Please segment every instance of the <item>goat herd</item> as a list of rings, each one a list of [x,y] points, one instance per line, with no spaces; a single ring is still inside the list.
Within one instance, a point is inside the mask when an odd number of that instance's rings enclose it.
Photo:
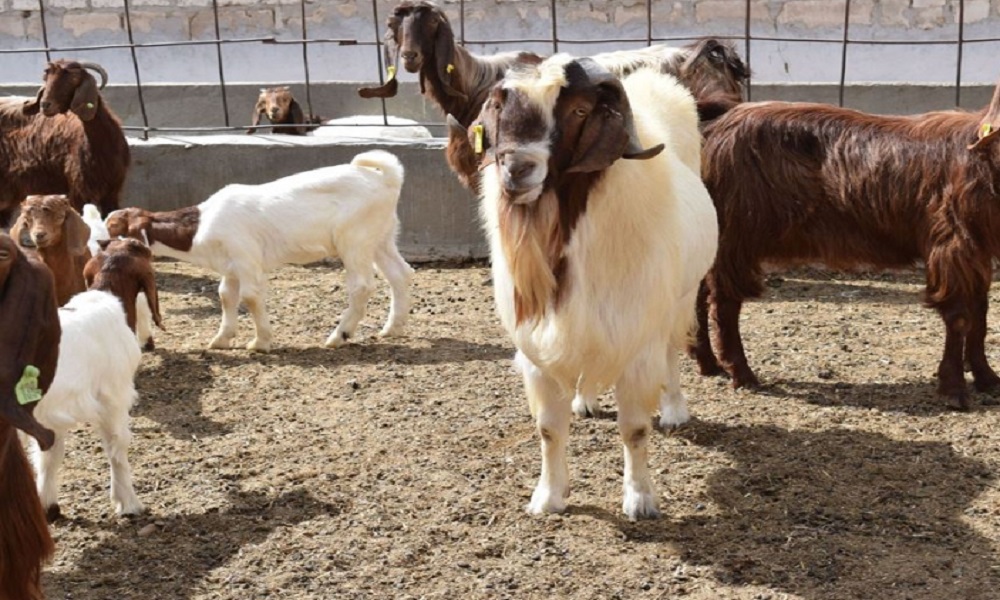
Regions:
[[[569,490],[566,450],[571,415],[591,415],[599,392],[613,386],[625,456],[623,512],[631,519],[657,516],[657,497],[646,463],[651,414],[659,407],[661,426],[680,426],[689,416],[679,384],[679,353],[689,351],[705,376],[728,372],[735,387],[759,384],[744,354],[738,319],[744,299],[761,295],[762,264],[823,263],[835,268],[927,266],[926,302],[945,320],[945,347],[938,371],[938,390],[956,409],[970,408],[963,370],[969,365],[977,390],[992,390],[1000,381],[986,359],[987,306],[993,258],[1000,255],[1000,87],[985,110],[975,113],[947,111],[909,117],[879,116],[819,104],[741,101],[748,71],[730,46],[708,38],[680,48],[658,46],[580,58],[512,53],[480,58],[457,44],[445,14],[429,2],[401,2],[389,17],[385,45],[388,83],[359,91],[364,98],[395,95],[398,60],[449,118],[448,162],[463,183],[480,195],[483,224],[490,242],[496,310],[512,341],[542,446],[542,471],[527,509],[533,514],[564,511]],[[140,512],[126,455],[141,345],[153,349],[152,322],[161,323],[152,263],[153,254],[189,261],[221,273],[222,323],[210,347],[231,347],[241,300],[256,325],[250,350],[269,351],[273,338],[266,308],[267,273],[282,265],[339,256],[345,266],[348,306],[325,345],[335,347],[349,341],[365,312],[377,267],[391,287],[391,310],[381,335],[398,334],[408,321],[412,270],[396,249],[396,206],[403,181],[402,163],[384,150],[361,153],[349,164],[296,174],[262,185],[229,185],[199,205],[161,214],[118,205],[130,157],[119,123],[98,94],[108,76],[98,64],[60,60],[49,63],[37,99],[0,102],[0,218],[17,221],[0,238],[0,471],[0,597],[39,598],[40,564],[53,551],[45,521],[59,516],[56,489],[66,433],[79,421],[95,424],[111,464],[111,496],[119,515]],[[306,119],[285,89],[283,98],[265,91],[254,112],[286,127],[273,133],[306,133]],[[14,427],[34,437],[37,494]],[[709,315],[715,328],[715,350],[709,338]],[[87,69],[102,75],[101,87]]]

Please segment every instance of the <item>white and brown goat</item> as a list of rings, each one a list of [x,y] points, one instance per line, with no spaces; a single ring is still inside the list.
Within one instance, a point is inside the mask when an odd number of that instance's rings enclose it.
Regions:
[[[694,99],[672,76],[644,69],[620,81],[592,60],[557,55],[538,65],[511,70],[491,92],[470,136],[482,126],[482,215],[490,242],[496,307],[502,323],[518,350],[516,359],[542,443],[542,473],[527,510],[532,513],[562,512],[570,488],[566,455],[573,391],[589,395],[614,385],[619,428],[625,451],[623,512],[631,519],[657,516],[658,501],[646,463],[651,414],[660,402],[662,422],[673,426],[687,420],[686,400],[680,390],[678,354],[686,345],[695,321],[695,299],[699,282],[711,264],[716,244],[716,214],[698,174],[676,155],[673,138],[697,135],[698,121]]]

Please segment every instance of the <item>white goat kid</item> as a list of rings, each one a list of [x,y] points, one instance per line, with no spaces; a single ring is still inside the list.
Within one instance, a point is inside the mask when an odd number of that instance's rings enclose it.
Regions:
[[[65,441],[70,429],[79,423],[89,423],[98,431],[111,468],[110,494],[117,514],[137,514],[143,511],[143,506],[133,490],[132,473],[126,454],[132,437],[129,427],[129,412],[137,396],[133,379],[140,363],[141,353],[136,337],[127,325],[124,310],[118,298],[107,292],[91,290],[76,295],[58,311],[62,333],[60,342],[58,367],[50,388],[34,409],[34,416],[39,422],[55,432],[55,442],[51,449],[42,453],[34,443],[33,460],[37,471],[40,498],[50,520],[59,516],[60,511],[57,499],[60,471],[65,454]]]
[[[140,239],[145,235],[154,254],[172,257],[211,269],[222,275],[219,292],[222,308],[222,324],[209,347],[230,348],[237,331],[237,310],[241,299],[255,322],[256,336],[246,347],[256,351],[269,352],[272,342],[272,330],[266,308],[267,274],[283,264],[303,264],[338,255],[344,265],[349,304],[325,345],[332,348],[344,344],[354,333],[366,310],[367,301],[375,288],[375,266],[383,273],[391,288],[390,314],[380,336],[401,334],[410,310],[409,284],[413,271],[399,253],[395,242],[399,226],[396,209],[404,175],[403,166],[393,154],[378,150],[358,154],[351,163],[304,172],[260,185],[229,184],[198,206],[155,214],[135,207],[111,213],[106,221],[111,235],[125,234]]]
[[[694,99],[673,77],[642,70],[620,82],[591,60],[574,61],[560,54],[535,67],[510,72],[494,90],[480,117],[487,159],[496,163],[483,169],[482,213],[490,240],[497,311],[518,350],[517,361],[541,439],[542,473],[527,510],[534,514],[564,511],[570,486],[566,456],[573,390],[592,398],[605,387],[613,384],[625,454],[623,511],[631,519],[658,516],[657,499],[646,463],[650,420],[665,386],[663,414],[669,422],[687,418],[686,402],[679,388],[678,358],[695,326],[695,301],[699,282],[711,265],[718,240],[714,206],[697,173],[675,151],[678,139],[689,139],[698,132]],[[666,114],[680,110],[687,118]]]

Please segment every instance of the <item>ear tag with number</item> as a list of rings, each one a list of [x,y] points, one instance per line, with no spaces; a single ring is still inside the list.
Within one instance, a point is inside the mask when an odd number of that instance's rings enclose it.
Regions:
[[[38,377],[40,373],[39,369],[32,365],[27,365],[24,370],[22,376],[15,386],[15,393],[17,400],[20,405],[24,405],[39,401],[42,397],[41,391],[38,387]]]

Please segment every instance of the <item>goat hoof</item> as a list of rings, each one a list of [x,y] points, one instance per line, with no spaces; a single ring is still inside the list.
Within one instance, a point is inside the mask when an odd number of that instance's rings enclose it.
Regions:
[[[565,512],[566,508],[564,495],[551,493],[548,489],[540,490],[536,488],[529,503],[526,508],[527,512],[532,515],[540,515],[552,513],[560,513]]]
[[[155,342],[151,336],[144,344],[142,349],[147,352],[151,352],[155,350]]]
[[[980,392],[989,392],[995,390],[1000,384],[1000,378],[995,373],[991,373],[988,375],[975,378],[974,383],[975,389]]]
[[[341,332],[335,331],[326,341],[324,345],[329,348],[337,348],[346,344],[348,339],[352,336],[347,332]]]
[[[226,338],[216,337],[210,342],[209,347],[211,349],[230,349],[232,346],[232,338]]]
[[[970,410],[971,406],[969,395],[968,393],[963,391],[955,394],[950,394],[946,396],[947,404],[948,408],[957,411],[966,412]]]
[[[57,504],[53,504],[46,509],[46,519],[48,523],[53,523],[57,521],[62,519],[62,516],[60,506]]]
[[[750,389],[756,389],[762,387],[759,380],[752,372],[748,374],[733,375],[732,384],[733,389],[747,388]]]
[[[140,516],[146,513],[146,508],[140,503],[127,508],[119,504],[116,508],[116,514],[121,517],[130,518]]]
[[[659,518],[661,515],[657,505],[657,500],[654,494],[647,492],[639,492],[628,490],[625,494],[623,501],[623,512],[631,522],[642,519],[652,519]]]
[[[255,352],[266,353],[270,352],[271,348],[270,342],[263,342],[259,340],[255,339],[247,344],[246,349]]]

